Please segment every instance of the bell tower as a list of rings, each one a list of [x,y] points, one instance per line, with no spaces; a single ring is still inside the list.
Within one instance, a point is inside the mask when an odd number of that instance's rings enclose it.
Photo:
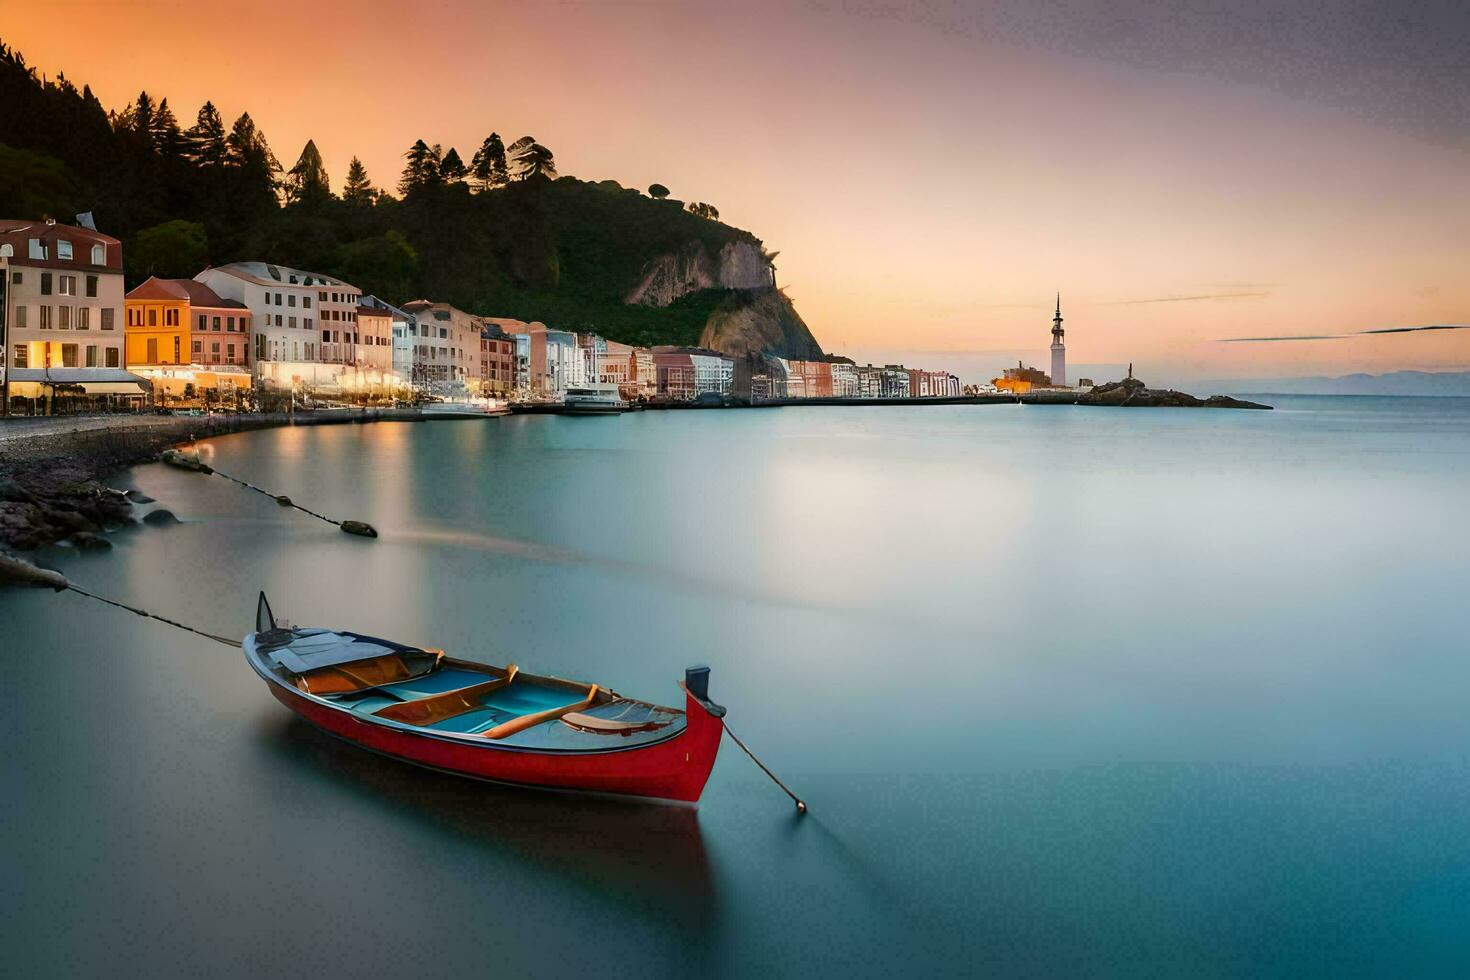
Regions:
[[[1056,309],[1051,332],[1052,336],[1051,351],[1051,379],[1053,384],[1059,386],[1066,386],[1066,356],[1064,340],[1063,318],[1060,311],[1060,296],[1058,292],[1056,303]]]

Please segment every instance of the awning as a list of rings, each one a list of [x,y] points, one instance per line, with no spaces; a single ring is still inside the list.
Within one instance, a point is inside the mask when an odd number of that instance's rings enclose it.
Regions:
[[[120,368],[53,368],[12,368],[9,373],[11,381],[32,382],[43,384],[68,384],[113,383],[149,386],[149,382],[145,379]]]
[[[143,383],[129,382],[81,382],[80,387],[88,394],[109,394],[139,396],[147,393]]]

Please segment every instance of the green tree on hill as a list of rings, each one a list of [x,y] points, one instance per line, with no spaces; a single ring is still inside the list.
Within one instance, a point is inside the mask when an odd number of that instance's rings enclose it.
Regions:
[[[207,265],[209,260],[208,241],[205,228],[202,224],[175,219],[141,231],[135,235],[124,253],[127,271],[132,278],[139,280],[152,276],[163,278],[189,278]]]
[[[439,166],[439,174],[442,182],[446,184],[462,183],[468,172],[455,148],[451,147],[443,157]]]
[[[484,141],[472,160],[471,173],[482,191],[488,189],[505,185],[508,181],[506,150],[498,133],[492,132]]]
[[[297,162],[287,174],[283,183],[286,203],[307,208],[316,208],[332,198],[329,180],[321,155],[313,140],[308,140]]]
[[[228,153],[225,133],[221,116],[213,104],[207,101],[199,110],[195,125],[184,133],[186,153],[191,160],[206,167],[217,167],[225,163]]]
[[[702,202],[692,202],[686,206],[686,210],[699,217],[711,220],[718,221],[719,217],[719,210],[712,205]]]
[[[344,202],[356,206],[371,205],[377,198],[378,192],[371,184],[364,166],[358,157],[354,156],[349,163],[342,198]]]
[[[153,118],[150,130],[151,141],[156,151],[167,158],[176,159],[183,155],[184,139],[176,118],[165,96],[160,102]]]
[[[399,194],[406,198],[414,192],[438,182],[438,162],[433,150],[420,138],[410,148],[405,155],[407,161],[398,186]]]

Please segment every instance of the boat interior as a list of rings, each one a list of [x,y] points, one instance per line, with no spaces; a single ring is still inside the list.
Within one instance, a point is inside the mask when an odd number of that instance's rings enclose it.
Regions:
[[[684,729],[684,712],[625,698],[596,685],[527,674],[514,665],[495,667],[447,657],[443,651],[415,648],[352,633],[299,628],[275,629],[256,635],[255,654],[266,667],[297,689],[365,718],[488,740],[517,747],[556,750],[607,750],[662,740]]]

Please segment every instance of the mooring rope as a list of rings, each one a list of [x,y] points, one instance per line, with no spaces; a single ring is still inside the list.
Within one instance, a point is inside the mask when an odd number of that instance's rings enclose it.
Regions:
[[[195,634],[234,648],[241,648],[240,641],[213,634],[127,604],[98,595],[81,588],[68,580],[65,588],[81,595],[133,613]]]
[[[332,525],[347,533],[363,537],[378,538],[376,530],[368,523],[351,519],[339,521],[295,503],[289,496],[276,494],[236,477],[224,473],[201,461],[197,455],[189,456],[177,450],[166,450],[162,457],[164,462],[177,468],[209,475],[218,475],[243,487],[271,498],[279,505],[293,508]]]
[[[277,495],[243,480],[224,473],[214,468],[213,473],[244,487],[271,498],[281,505],[292,507],[335,526],[341,527],[343,523],[311,510],[294,502],[289,496]]]
[[[764,773],[794,801],[798,813],[804,815],[808,809],[806,803],[798,797],[741,741],[729,727],[728,724],[724,724],[724,731],[756,764]]]

